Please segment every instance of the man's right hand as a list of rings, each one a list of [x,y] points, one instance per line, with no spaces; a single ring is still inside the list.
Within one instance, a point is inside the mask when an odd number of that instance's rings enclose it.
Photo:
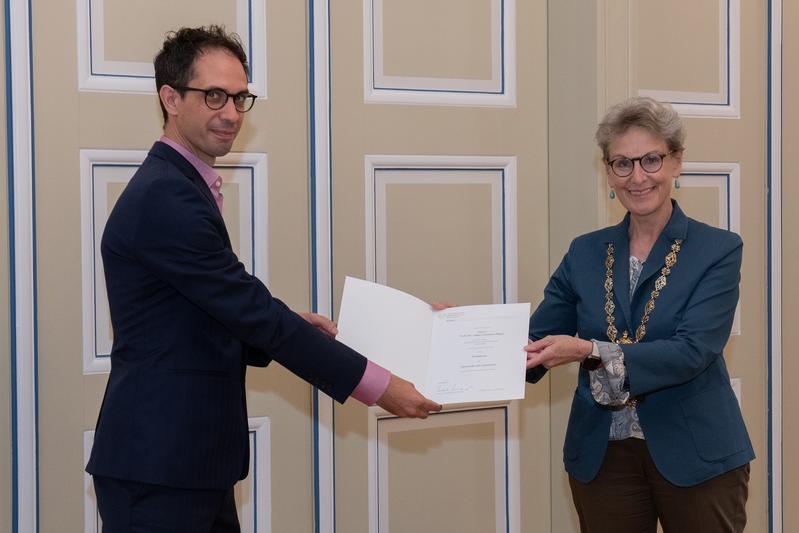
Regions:
[[[388,385],[385,391],[376,403],[385,410],[397,416],[404,418],[426,418],[432,412],[436,412],[442,409],[441,405],[426,398],[417,391],[412,383],[397,376],[392,374]]]

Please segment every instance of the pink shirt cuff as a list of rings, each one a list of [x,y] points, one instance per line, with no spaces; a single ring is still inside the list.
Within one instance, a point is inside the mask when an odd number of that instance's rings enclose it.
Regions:
[[[392,374],[387,370],[371,361],[367,360],[367,365],[363,375],[360,381],[351,394],[353,398],[369,406],[374,405],[383,394],[387,388]]]

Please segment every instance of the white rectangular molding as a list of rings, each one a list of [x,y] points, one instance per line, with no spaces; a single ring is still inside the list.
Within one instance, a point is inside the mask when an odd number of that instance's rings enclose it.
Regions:
[[[455,184],[486,183],[491,185],[492,195],[492,285],[493,303],[515,303],[517,299],[517,228],[516,205],[516,158],[501,156],[456,156],[366,155],[365,159],[366,243],[366,278],[385,285],[387,281],[387,249],[385,209],[386,185],[390,183],[417,184],[433,183],[440,184]],[[478,176],[458,176],[458,171],[478,172]],[[435,176],[422,176],[422,172],[435,174]]]
[[[439,77],[421,77],[386,75],[383,66],[383,0],[363,0],[364,34],[364,98],[367,103],[385,103],[434,105],[512,107],[516,106],[516,66],[515,31],[516,21],[515,0],[491,0],[491,79],[458,79]]]
[[[6,0],[6,14],[5,56],[7,113],[6,126],[7,158],[10,164],[8,178],[9,246],[10,336],[9,340],[11,372],[11,421],[9,438],[11,442],[11,507],[16,519],[12,533],[36,532],[39,528],[38,407],[37,293],[36,288],[35,190],[33,116],[32,53],[30,2],[25,0]]]
[[[108,203],[108,187],[114,184],[123,185],[128,182],[147,155],[147,151],[131,150],[80,150],[81,183],[82,326],[83,342],[83,374],[106,373],[110,371],[110,354],[112,342],[110,319],[100,247],[103,229],[111,207]],[[222,173],[229,171],[246,171],[240,176],[225,176],[225,183],[237,183],[240,187],[241,208],[239,212],[240,244],[239,257],[248,269],[266,283],[268,279],[268,236],[267,155],[260,153],[230,153],[217,159],[215,167]]]
[[[715,162],[684,162],[680,179],[681,187],[689,188],[694,187],[709,187],[718,189],[718,204],[719,220],[717,226],[739,234],[741,230],[740,221],[740,167],[738,163]],[[731,335],[741,335],[741,315],[740,301],[736,309]]]
[[[481,423],[492,423],[494,428],[494,446],[492,456],[483,459],[493,463],[495,479],[495,502],[496,515],[495,532],[500,533],[520,533],[520,492],[518,415],[517,402],[490,405],[481,403],[470,407],[452,405],[424,420],[397,418],[378,407],[370,407],[368,411],[368,455],[369,533],[390,533],[388,521],[391,503],[388,486],[388,434],[394,432],[411,431]]]
[[[717,0],[719,21],[719,44],[718,71],[719,86],[716,92],[697,92],[666,90],[654,88],[638,88],[638,95],[648,96],[657,100],[671,103],[681,115],[691,117],[740,118],[740,68],[741,63],[740,48],[740,0]],[[630,2],[631,9],[635,8],[635,2]]]
[[[105,0],[77,0],[78,83],[81,91],[97,91],[135,93],[154,93],[156,89],[152,62],[120,61],[105,58]],[[250,72],[249,90],[260,98],[267,98],[266,23],[266,1],[235,0],[236,18],[236,26],[233,30],[239,35],[247,55]],[[162,42],[151,43],[153,55],[161,48]],[[224,4],[219,4],[221,8],[229,8]]]

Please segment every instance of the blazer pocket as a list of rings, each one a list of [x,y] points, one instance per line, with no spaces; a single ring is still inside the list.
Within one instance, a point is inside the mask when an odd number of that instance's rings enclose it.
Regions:
[[[709,461],[716,461],[745,450],[748,444],[748,439],[743,421],[734,393],[730,387],[721,386],[686,398],[681,401],[681,405],[689,431],[693,439],[698,455],[703,459]]]
[[[577,458],[581,453],[582,449],[586,443],[586,439],[592,418],[595,416],[595,407],[593,399],[590,401],[581,396],[578,389],[574,395],[571,407],[563,449],[564,457],[572,460]]]

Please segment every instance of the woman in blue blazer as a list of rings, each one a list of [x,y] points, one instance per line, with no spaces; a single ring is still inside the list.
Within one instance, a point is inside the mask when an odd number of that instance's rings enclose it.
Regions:
[[[730,380],[723,356],[738,300],[742,245],[739,235],[712,227],[687,217],[670,195],[674,181],[682,171],[684,128],[673,107],[639,96],[610,108],[595,134],[603,154],[611,193],[629,211],[620,224],[576,238],[546,287],[544,298],[530,319],[527,380],[536,383],[549,368],[576,361],[581,364],[562,452],[582,532],[655,532],[658,519],[665,532],[743,532],[750,461],[755,457]]]

